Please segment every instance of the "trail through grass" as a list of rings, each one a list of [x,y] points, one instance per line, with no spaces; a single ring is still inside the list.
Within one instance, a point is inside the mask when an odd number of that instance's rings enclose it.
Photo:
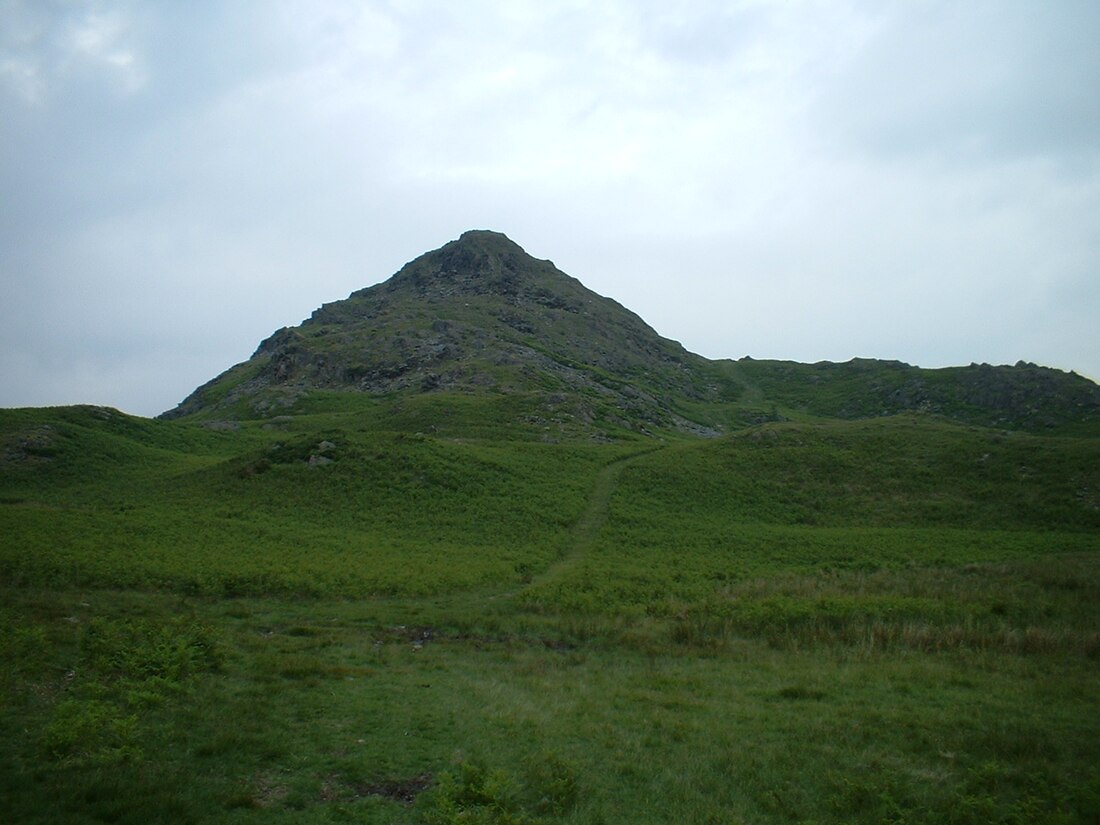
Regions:
[[[578,563],[591,549],[601,528],[607,520],[610,502],[622,471],[626,465],[663,448],[663,445],[616,458],[599,471],[589,493],[585,510],[571,528],[568,547],[564,555],[540,575],[533,578],[530,584],[542,584],[560,578]]]

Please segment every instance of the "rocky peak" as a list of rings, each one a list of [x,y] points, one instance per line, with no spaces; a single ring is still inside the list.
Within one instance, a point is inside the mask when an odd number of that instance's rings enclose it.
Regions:
[[[554,266],[549,262],[535,259],[502,233],[485,230],[470,230],[438,249],[420,256],[401,269],[389,282],[389,288],[395,290],[411,288],[422,294],[459,292],[471,294],[494,293],[504,295],[515,295]]]

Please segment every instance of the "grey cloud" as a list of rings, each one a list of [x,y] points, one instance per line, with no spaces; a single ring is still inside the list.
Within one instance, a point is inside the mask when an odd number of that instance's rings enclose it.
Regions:
[[[0,206],[0,335],[3,405],[90,400],[156,414],[253,349],[270,332],[391,273],[407,260],[474,227],[496,229],[645,316],[658,330],[713,358],[745,354],[814,360],[867,355],[933,364],[1025,358],[1100,373],[1086,320],[1100,310],[1094,290],[1100,189],[1089,165],[1095,59],[1081,47],[1096,16],[1086,5],[977,6],[847,3],[792,7],[783,3],[608,3],[213,2],[0,4],[0,53],[39,69],[37,100],[0,78],[0,190],[15,194]],[[65,61],[65,37],[92,12],[114,17],[99,39],[100,55],[130,54],[135,84],[120,83],[120,66],[90,57]]]
[[[964,3],[901,4],[880,21],[881,30],[827,85],[818,105],[817,123],[841,142],[883,156],[925,155],[946,163],[970,164],[1021,157],[1057,157],[1100,154],[1100,53],[1095,46],[1100,30],[1100,6],[1090,2],[1062,2],[1053,4],[972,2]]]

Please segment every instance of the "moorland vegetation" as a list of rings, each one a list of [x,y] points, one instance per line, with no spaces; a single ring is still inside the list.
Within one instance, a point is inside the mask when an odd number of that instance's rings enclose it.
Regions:
[[[0,410],[0,657],[0,799],[8,822],[809,823],[1073,823],[1100,819],[1100,388],[1081,377],[1027,364],[930,370],[876,360],[829,364],[705,360],[658,336],[639,319],[493,233],[472,233],[263,343],[254,357],[206,384],[160,421],[96,407]]]

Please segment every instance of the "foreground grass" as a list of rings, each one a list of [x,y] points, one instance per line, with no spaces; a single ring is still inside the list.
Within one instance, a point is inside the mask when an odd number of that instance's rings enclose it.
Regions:
[[[280,423],[245,422],[238,430],[147,422],[88,408],[3,413],[0,487],[0,819],[23,823],[163,822],[596,823],[1095,822],[1100,815],[1100,508],[1100,446],[1093,440],[1008,435],[913,417],[887,421],[766,426],[713,442],[540,443],[377,431],[354,411]]]
[[[640,618],[534,614],[504,594],[481,593],[418,599],[352,601],[200,598],[117,591],[4,590],[4,659],[16,665],[4,676],[1,791],[10,822],[94,822],[1080,822],[1100,817],[1100,680],[1095,676],[1100,610],[1098,562],[1092,555],[1017,563],[819,581],[795,575],[747,584],[757,598],[794,597],[914,600],[907,614],[821,611],[794,623],[781,615],[701,626],[686,617]],[[974,593],[948,620],[934,604],[953,593]],[[1019,597],[1022,587],[1051,598],[1029,613]]]

